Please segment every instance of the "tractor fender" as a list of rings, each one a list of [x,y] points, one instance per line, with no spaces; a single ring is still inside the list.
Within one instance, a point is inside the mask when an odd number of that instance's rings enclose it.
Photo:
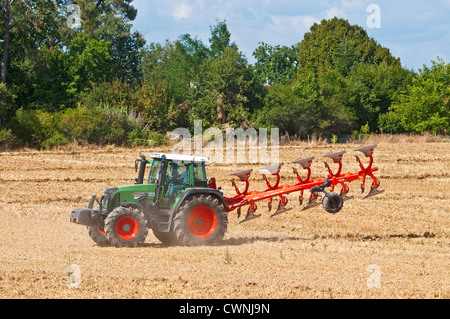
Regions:
[[[142,211],[145,211],[141,205],[135,203],[127,202],[123,202],[119,205],[126,208],[133,208],[138,209]]]
[[[204,194],[211,195],[217,198],[225,207],[227,206],[224,200],[222,192],[216,189],[208,188],[191,188],[193,189],[188,189],[185,191],[172,210],[172,217],[175,212],[179,209],[185,200],[193,195],[200,194]]]

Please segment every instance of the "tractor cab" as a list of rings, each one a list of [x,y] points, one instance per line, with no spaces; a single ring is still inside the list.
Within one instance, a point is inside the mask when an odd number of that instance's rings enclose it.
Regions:
[[[177,199],[186,189],[193,188],[207,188],[208,184],[206,172],[205,163],[209,162],[208,158],[202,157],[197,157],[173,154],[151,154],[152,159],[148,177],[147,184],[155,185],[155,194],[154,201],[159,203],[159,206],[163,208],[171,208]]]

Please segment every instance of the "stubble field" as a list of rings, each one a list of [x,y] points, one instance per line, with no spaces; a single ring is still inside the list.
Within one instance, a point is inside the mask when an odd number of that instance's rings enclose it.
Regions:
[[[102,194],[107,187],[134,184],[134,161],[140,153],[171,150],[104,148],[97,149],[81,148],[42,152],[30,150],[0,153],[0,285],[0,298],[26,299],[43,298],[150,298],[154,299],[189,298],[287,298],[291,299],[316,298],[450,298],[450,191],[450,148],[448,143],[380,143],[375,152],[375,161],[385,193],[362,201],[359,182],[350,183],[350,192],[356,199],[345,202],[343,210],[335,215],[328,214],[320,207],[301,212],[296,193],[288,196],[293,211],[269,219],[266,206],[262,202],[257,213],[264,213],[261,218],[242,224],[234,212],[230,213],[228,231],[222,244],[211,247],[165,247],[150,233],[145,243],[135,248],[98,247],[89,237],[86,228],[69,222],[70,209],[86,206],[92,194]],[[360,170],[353,156],[357,144],[333,145],[294,143],[280,148],[280,160],[287,163],[299,157],[317,156],[313,166],[313,177],[325,177],[326,173],[321,156],[330,151],[346,150],[343,172]],[[229,174],[237,169],[254,168],[250,188],[264,190],[265,184],[257,170],[263,164],[245,165],[209,164],[208,177],[215,176],[225,195],[234,194]],[[80,272],[79,288],[70,288],[69,265],[78,265]],[[282,170],[282,183],[295,184],[297,180],[287,164]],[[370,188],[370,178],[365,191]]]

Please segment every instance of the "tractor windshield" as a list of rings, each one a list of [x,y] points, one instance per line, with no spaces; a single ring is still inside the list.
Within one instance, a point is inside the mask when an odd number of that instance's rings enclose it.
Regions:
[[[161,165],[161,160],[157,159],[154,159],[151,167],[148,180],[148,184],[156,184],[157,182],[158,175],[159,169]]]

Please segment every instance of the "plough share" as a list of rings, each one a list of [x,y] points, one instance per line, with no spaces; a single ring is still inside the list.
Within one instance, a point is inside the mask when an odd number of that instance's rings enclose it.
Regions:
[[[363,199],[377,195],[384,192],[384,190],[379,190],[380,182],[373,173],[379,169],[373,166],[373,153],[377,145],[366,146],[368,147],[361,146],[354,151],[363,153],[369,160],[369,164],[365,167],[358,156],[355,155],[357,163],[359,163],[360,169],[357,173],[342,173],[342,161],[345,151],[334,153],[329,153],[323,156],[331,160],[338,165],[337,171],[333,172],[328,163],[324,162],[325,167],[328,172],[327,178],[319,178],[311,179],[311,167],[314,157],[306,158],[300,158],[290,163],[300,165],[306,172],[306,177],[302,178],[299,173],[296,167],[291,168],[297,179],[298,183],[294,185],[280,185],[280,172],[285,163],[272,164],[261,168],[261,174],[267,185],[267,189],[263,191],[249,191],[249,179],[253,170],[237,171],[231,174],[244,183],[244,189],[241,191],[234,180],[231,181],[236,193],[235,197],[224,197],[227,213],[236,210],[239,218],[240,216],[242,207],[249,206],[246,216],[241,222],[242,223],[262,216],[256,213],[257,207],[256,203],[263,200],[268,200],[268,208],[271,213],[273,198],[279,197],[278,209],[269,217],[277,216],[293,209],[291,208],[286,208],[288,201],[287,195],[295,192],[299,192],[299,204],[302,205],[304,201],[304,191],[309,189],[310,193],[308,203],[302,210],[303,211],[322,204],[325,210],[330,213],[334,214],[338,212],[342,209],[344,201],[354,198],[348,195],[349,189],[348,183],[361,179],[361,194],[364,194],[366,178],[368,175],[373,181],[369,192]],[[275,176],[275,181],[272,185],[267,177],[269,175]],[[342,187],[339,193],[334,192],[335,188],[339,185]],[[323,197],[321,204],[318,200],[321,193]],[[330,187],[330,192],[325,190]]]

